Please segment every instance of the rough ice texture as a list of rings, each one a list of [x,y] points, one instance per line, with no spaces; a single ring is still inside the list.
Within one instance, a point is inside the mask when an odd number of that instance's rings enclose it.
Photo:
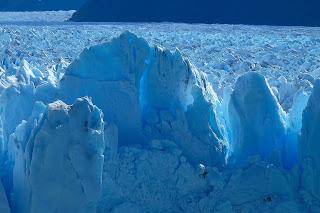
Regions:
[[[27,60],[32,70],[41,70],[45,81],[57,82],[64,72],[66,66],[72,62],[85,48],[106,42],[119,35],[124,31],[128,30],[145,39],[152,44],[161,45],[167,49],[174,50],[177,46],[182,53],[187,56],[198,69],[208,74],[208,78],[219,97],[222,97],[224,88],[233,85],[238,76],[248,71],[254,71],[262,74],[267,77],[270,85],[278,91],[279,102],[286,111],[290,109],[293,97],[297,90],[301,89],[310,91],[314,80],[311,78],[319,78],[320,70],[318,63],[318,55],[320,48],[320,42],[318,38],[320,28],[292,27],[263,27],[240,25],[215,25],[160,23],[156,24],[150,23],[105,23],[101,24],[91,23],[53,23],[33,22],[31,28],[29,23],[7,24],[0,26],[0,38],[1,42],[0,63],[3,72],[11,72],[19,68],[23,59]],[[11,76],[7,74],[0,77],[1,83]],[[13,14],[7,13],[3,15],[10,18]],[[39,17],[44,16],[39,11]],[[55,17],[54,13],[51,18]],[[19,20],[13,17],[12,19]]]
[[[286,91],[290,91],[290,84],[283,83],[278,87],[271,87],[262,74],[248,73],[238,78],[234,88],[230,87],[224,89],[223,100],[220,101],[208,80],[208,76],[198,70],[176,50],[172,52],[149,43],[129,32],[125,33],[109,42],[86,49],[66,70],[64,75],[58,69],[53,73],[45,73],[33,68],[26,62],[20,60],[18,68],[7,66],[1,82],[0,110],[1,126],[1,177],[6,193],[0,193],[0,208],[10,206],[11,213],[74,212],[223,212],[305,212],[317,212],[319,205],[319,183],[317,178],[319,172],[317,120],[320,82],[316,81],[311,97],[306,93],[297,94],[292,109],[285,112],[279,104],[279,100],[287,104]]]
[[[229,116],[232,130],[231,143],[232,150],[231,163],[243,165],[247,160],[248,157],[256,155],[271,163],[281,164],[281,156],[285,139],[285,125],[283,117],[284,113],[281,108],[269,87],[266,81],[262,75],[253,72],[249,72],[240,77],[237,81],[229,103]]]
[[[320,82],[318,79],[314,84],[314,88],[312,93],[307,104],[307,106],[303,113],[302,125],[299,148],[299,159],[302,166],[302,189],[304,193],[304,197],[306,202],[310,204],[312,209],[319,211],[320,209],[319,201],[320,193],[320,183],[319,179],[320,171],[320,156],[319,154],[320,148],[319,144],[320,136]]]
[[[89,99],[83,98],[76,101],[73,105],[69,106],[60,101],[48,105],[47,109],[41,118],[22,123],[12,136],[14,145],[10,151],[14,156],[13,165],[12,212],[81,212],[86,213],[90,212],[94,213],[100,196],[102,183],[102,174],[104,158],[103,154],[104,150],[104,129],[103,116],[101,111],[93,105]]]
[[[38,12],[34,11],[30,12],[23,11],[25,12],[0,12],[0,23],[39,23],[37,22],[44,23],[53,23],[67,21],[72,15],[75,11],[74,10],[70,10],[68,11],[46,11]]]
[[[69,103],[77,97],[88,96],[92,97],[94,103],[104,112],[107,123],[114,123],[119,129],[119,145],[141,144],[145,146],[153,139],[164,139],[173,140],[181,148],[192,163],[202,162],[208,165],[224,166],[226,146],[222,139],[221,127],[217,118],[215,107],[219,102],[214,91],[207,82],[204,75],[199,72],[177,51],[173,53],[157,47],[150,47],[146,41],[127,32],[109,43],[93,47],[83,52],[80,56],[67,70],[59,85],[59,95],[61,99]],[[196,112],[202,111],[200,115]]]
[[[70,65],[61,81],[59,85],[60,94],[61,98],[67,102],[72,102],[75,98],[83,96],[88,96],[92,97],[94,103],[104,111],[106,122],[113,122],[119,126],[119,136],[120,143],[140,143],[143,139],[141,132],[142,125],[141,120],[141,115],[139,103],[139,80],[146,66],[145,61],[149,53],[149,48],[147,43],[143,40],[133,37],[123,36],[115,40],[109,44],[104,44],[96,46],[84,51],[76,61]]]
[[[16,128],[23,120],[27,120],[31,114],[35,100],[35,88],[33,84],[25,84],[23,83],[16,86],[13,85],[4,90],[1,94],[0,98],[1,102],[0,101],[1,113],[2,141],[5,153],[7,152],[9,144],[8,142],[10,135],[14,132]]]
[[[10,213],[10,210],[7,198],[5,192],[5,191],[1,182],[0,183],[0,212],[3,213]]]
[[[297,185],[293,180],[287,178],[287,174],[275,166],[262,162],[257,162],[244,169],[233,173],[230,180],[225,189],[223,195],[225,199],[230,201],[233,207],[233,212],[301,212],[303,208],[297,199],[296,195]]]

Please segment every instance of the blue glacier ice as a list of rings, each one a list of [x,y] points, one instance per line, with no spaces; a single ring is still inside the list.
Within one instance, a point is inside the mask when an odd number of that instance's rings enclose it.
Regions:
[[[302,168],[302,177],[301,182],[304,198],[309,205],[311,205],[311,209],[320,210],[320,206],[318,200],[320,193],[320,183],[319,178],[320,172],[319,161],[320,163],[319,147],[319,141],[320,137],[319,133],[320,127],[320,119],[319,115],[320,109],[319,105],[320,97],[320,81],[318,80],[314,83],[314,87],[309,99],[306,107],[303,113],[301,134],[299,142],[299,156],[300,164]]]
[[[3,152],[6,153],[8,152],[9,141],[10,135],[14,132],[16,128],[23,120],[27,120],[31,115],[35,101],[35,88],[32,82],[31,84],[21,84],[9,86],[8,88],[4,89],[0,96],[0,100],[1,100],[0,104],[1,122],[1,145],[3,148]],[[6,167],[9,166],[7,160],[2,160]],[[10,180],[6,180],[10,182]]]
[[[59,86],[59,95],[61,99],[68,103],[72,103],[76,98],[84,96],[90,96],[95,104],[104,111],[106,122],[112,122],[119,126],[119,142],[125,144],[141,143],[145,140],[142,134],[142,125],[139,101],[139,91],[140,79],[146,66],[145,61],[147,58],[150,50],[148,45],[145,41],[134,36],[123,35],[119,38],[116,38],[110,43],[92,47],[82,53],[79,58],[72,63],[61,80]]]
[[[229,163],[242,165],[246,163],[249,157],[255,156],[259,156],[265,161],[277,164],[281,164],[281,154],[285,141],[286,131],[284,113],[281,107],[278,103],[266,81],[262,75],[253,72],[249,72],[240,77],[237,81],[229,103],[229,115],[232,131],[232,139],[231,143],[232,149],[232,155]]]
[[[152,44],[130,32],[126,32],[108,42],[87,48],[64,70],[56,69],[40,71],[26,61],[5,62],[8,66],[4,68],[0,86],[1,162],[0,211],[15,213],[120,212],[314,212],[320,209],[320,184],[318,177],[320,173],[319,150],[318,142],[320,82],[309,79],[311,96],[308,91],[296,90],[285,81],[279,80],[280,86],[256,72],[246,72],[237,78],[234,85],[222,86],[216,81],[208,82],[210,76],[200,71],[177,49],[171,51]],[[294,97],[286,98],[287,91],[295,92]],[[286,110],[280,104],[281,100],[285,102]]]
[[[6,213],[10,213],[10,210],[7,198],[5,192],[4,188],[3,187],[2,183],[0,183],[0,212]]]
[[[188,60],[184,59],[178,51],[174,53],[157,47],[152,47],[144,40],[131,33],[127,32],[109,43],[89,48],[83,52],[80,56],[67,70],[58,87],[59,98],[68,103],[72,102],[76,97],[90,96],[95,104],[104,111],[106,123],[114,123],[118,127],[119,135],[119,145],[141,144],[145,147],[153,139],[166,139],[175,141],[181,148],[193,163],[203,163],[222,167],[225,161],[226,144],[223,140],[222,128],[216,114],[216,108],[219,102],[215,93],[212,88],[207,82],[204,75],[199,72]],[[200,116],[196,113],[200,110],[204,113]]]
[[[12,134],[12,147],[10,150],[14,158],[13,163],[13,170],[12,207],[13,212],[96,212],[96,208],[101,191],[102,181],[102,174],[104,158],[104,130],[103,113],[96,107],[91,102],[88,98],[77,99],[74,104],[70,106],[60,101],[55,102],[48,105],[45,110],[37,109],[33,119],[18,126],[14,134]]]

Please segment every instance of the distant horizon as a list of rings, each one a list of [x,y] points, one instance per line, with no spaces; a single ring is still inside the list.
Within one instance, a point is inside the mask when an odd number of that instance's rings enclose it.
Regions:
[[[28,19],[24,19],[24,17],[20,17],[17,19],[13,19],[11,14],[11,17],[5,18],[1,17],[1,13],[20,14],[29,14],[36,13],[34,14],[49,13],[60,13],[66,19],[63,19],[60,17],[51,20],[47,19],[45,21],[42,25],[49,22],[66,25],[73,25],[75,24],[80,25],[84,25],[92,23],[100,25],[106,25],[115,24],[113,25],[122,24],[130,24],[128,25],[135,24],[164,24],[199,25],[221,25],[238,26],[261,27],[281,27],[296,28],[294,27],[301,28],[320,28],[320,26],[315,26],[293,25],[278,25],[256,24],[251,24],[233,23],[235,24],[229,23],[196,23],[174,22],[169,22],[165,21],[161,22],[93,22],[95,21],[89,22],[78,22],[70,20],[72,14],[76,12],[76,10],[50,10],[46,11],[0,11],[0,24],[9,22],[7,23],[29,22],[32,24],[36,24],[37,22],[41,23],[43,17],[37,18],[30,19],[30,16],[28,16]]]
[[[244,0],[240,1],[234,0],[228,0],[223,2],[211,0],[202,0],[198,1],[194,0],[164,0],[159,3],[158,1],[138,0],[133,1],[123,0],[72,0],[68,1],[60,0],[45,0],[41,1],[35,0],[0,0],[0,12],[26,12],[49,11],[68,11],[73,10],[77,11],[72,18],[73,21],[86,22],[112,22],[143,23],[151,22],[152,23],[160,23],[164,22],[173,23],[217,24],[238,24],[258,26],[299,26],[320,27],[320,14],[318,10],[320,7],[320,3],[315,0],[309,0],[305,1],[301,0],[276,0],[264,1]]]
[[[72,19],[76,21],[126,22],[163,22],[186,23],[203,23],[210,24],[214,23],[225,24],[264,25],[279,26],[320,26],[320,14],[316,8],[320,8],[320,3],[315,0],[308,0],[308,2],[301,0],[274,0],[257,2],[254,0],[244,0],[240,1],[234,0],[228,0],[223,2],[211,0],[164,0],[159,3],[158,1],[138,0],[134,1],[120,0],[87,0],[74,15]]]

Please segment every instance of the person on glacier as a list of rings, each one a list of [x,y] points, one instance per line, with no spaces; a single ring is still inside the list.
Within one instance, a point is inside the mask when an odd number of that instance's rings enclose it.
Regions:
[[[203,178],[204,180],[208,174],[208,170],[207,169],[203,164],[199,164],[199,177]]]

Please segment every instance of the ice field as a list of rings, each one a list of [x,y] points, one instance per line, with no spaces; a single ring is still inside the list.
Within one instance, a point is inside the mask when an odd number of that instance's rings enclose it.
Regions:
[[[229,25],[197,25],[162,23],[117,24],[113,23],[80,23],[64,22],[73,12],[55,12],[29,13],[0,13],[0,120],[1,156],[0,212],[22,213],[107,212],[320,212],[320,206],[320,116],[320,38],[320,28]]]

